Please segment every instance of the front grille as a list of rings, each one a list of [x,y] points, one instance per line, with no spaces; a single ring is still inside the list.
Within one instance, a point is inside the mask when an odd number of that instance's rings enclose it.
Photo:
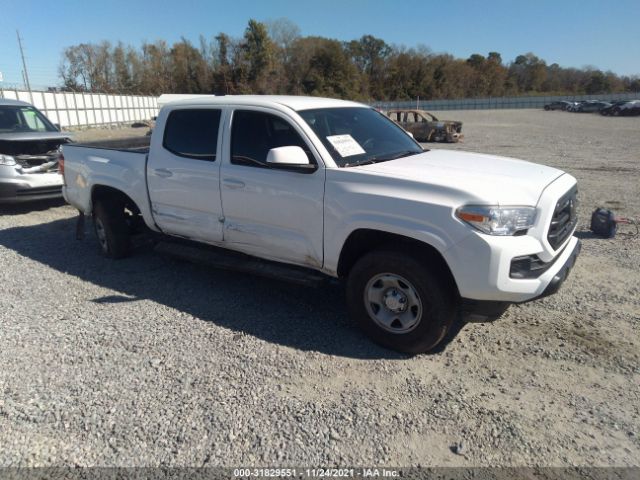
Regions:
[[[16,196],[30,196],[60,194],[62,193],[62,185],[51,185],[53,186],[36,187],[24,189],[18,189],[16,192]]]
[[[564,242],[572,233],[577,223],[577,187],[574,187],[559,199],[556,205],[549,228],[547,238],[549,243],[554,250],[561,246]]]

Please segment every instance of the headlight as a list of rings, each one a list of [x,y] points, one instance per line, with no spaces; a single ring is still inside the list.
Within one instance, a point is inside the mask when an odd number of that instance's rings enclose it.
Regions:
[[[536,211],[534,207],[488,206],[464,206],[457,209],[455,214],[457,218],[471,225],[486,234],[504,236],[513,235],[519,231],[525,230],[533,226],[535,221]]]
[[[7,155],[0,154],[0,165],[15,166],[16,164],[15,158],[11,156]]]

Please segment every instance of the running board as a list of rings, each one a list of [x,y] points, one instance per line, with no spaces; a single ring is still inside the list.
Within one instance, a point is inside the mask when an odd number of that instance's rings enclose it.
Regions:
[[[204,245],[200,246],[189,242],[177,242],[161,241],[156,245],[154,250],[158,253],[200,265],[204,265],[225,270],[230,270],[288,282],[310,287],[317,287],[328,281],[330,277],[315,271],[295,266],[269,261],[223,249]]]

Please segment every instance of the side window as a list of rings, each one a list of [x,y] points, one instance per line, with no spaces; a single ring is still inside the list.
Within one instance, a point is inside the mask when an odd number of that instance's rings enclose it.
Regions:
[[[22,114],[25,122],[29,129],[33,131],[44,131],[45,127],[44,125],[37,116],[36,112],[32,110],[23,109]]]
[[[16,109],[8,108],[0,108],[0,130],[5,130],[10,131],[16,129],[19,125],[19,120]]]
[[[216,161],[217,140],[221,114],[221,110],[199,109],[183,109],[170,111],[166,122],[163,140],[163,147],[176,155],[188,158],[211,161]]]
[[[286,121],[278,116],[262,112],[245,110],[236,110],[233,115],[231,135],[231,164],[259,167],[266,167],[267,156],[270,149],[285,146],[299,146],[304,150],[312,164],[316,163],[307,145],[294,128]]]

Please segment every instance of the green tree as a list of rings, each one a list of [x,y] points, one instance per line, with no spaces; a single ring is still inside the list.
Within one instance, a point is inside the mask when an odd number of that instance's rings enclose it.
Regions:
[[[123,44],[119,42],[113,51],[113,57],[114,73],[115,77],[114,81],[116,90],[120,92],[130,92],[133,86],[130,69],[130,62],[131,58],[127,58],[127,53]]]
[[[611,86],[608,79],[602,71],[598,70],[593,70],[590,74],[588,81],[585,87],[586,94],[600,94],[605,93],[611,90]]]
[[[358,73],[356,68],[350,60],[343,48],[342,43],[336,40],[320,39],[308,63],[308,69],[302,81],[305,93],[317,96],[325,96],[341,98],[358,98]]]
[[[247,73],[251,86],[259,90],[265,90],[264,80],[271,66],[274,49],[273,43],[269,37],[265,24],[256,21],[251,18],[245,31],[243,48],[248,66]]]
[[[506,66],[499,52],[475,53],[463,60],[447,54],[435,54],[422,44],[412,48],[388,45],[383,39],[368,35],[346,42],[320,37],[303,37],[298,27],[287,19],[276,19],[265,24],[250,19],[242,37],[237,39],[222,32],[209,41],[201,35],[197,47],[184,38],[170,45],[161,40],[134,47],[119,42],[114,46],[107,42],[77,44],[64,49],[58,73],[64,86],[73,90],[139,92],[158,94],[170,92],[189,93],[276,93],[321,95],[368,100],[407,100],[512,95],[531,93],[573,94],[636,91],[640,90],[640,80],[637,76],[623,77],[591,67],[579,69],[550,65],[532,53],[520,54]]]
[[[360,39],[347,42],[345,48],[351,59],[358,69],[361,76],[363,88],[362,87],[361,92],[364,96],[378,98],[383,94],[384,88],[384,75],[386,62],[392,50],[390,46],[383,40],[370,35],[364,35]]]
[[[172,92],[177,93],[209,93],[209,89],[206,81],[206,63],[202,56],[201,52],[197,49],[186,39],[182,37],[181,41],[174,44],[170,51],[172,84]]]
[[[216,54],[215,68],[213,75],[213,92],[217,94],[227,94],[232,93],[233,89],[231,83],[231,71],[229,59],[230,39],[225,33],[220,33],[215,37],[217,56]]]

